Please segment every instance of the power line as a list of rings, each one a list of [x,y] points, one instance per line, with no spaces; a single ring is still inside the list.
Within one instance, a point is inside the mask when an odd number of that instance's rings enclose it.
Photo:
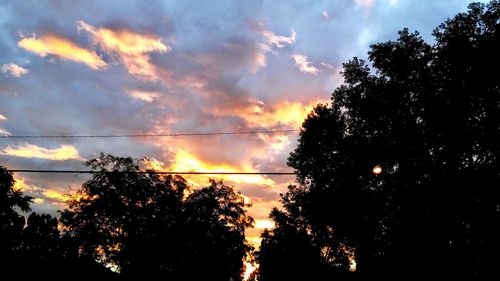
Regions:
[[[208,133],[179,133],[157,134],[126,134],[92,135],[4,135],[0,136],[0,139],[39,139],[62,138],[127,138],[150,137],[173,137],[196,136],[205,136],[228,135],[233,135],[256,134],[264,134],[285,133],[298,132],[298,130],[292,129],[284,129],[282,130],[267,130],[245,131],[216,132]]]
[[[104,172],[105,173],[130,173],[147,174],[151,173],[155,174],[178,175],[294,175],[294,172],[216,172],[218,171],[210,172],[181,171],[155,171],[151,170],[147,171],[105,171],[83,170],[45,170],[23,169],[14,169],[8,171],[15,173],[53,173],[76,174],[95,174]]]

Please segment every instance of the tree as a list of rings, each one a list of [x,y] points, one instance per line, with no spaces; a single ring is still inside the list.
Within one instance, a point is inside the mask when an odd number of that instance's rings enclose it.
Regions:
[[[31,213],[27,220],[17,211],[29,212],[32,197],[26,196],[19,190],[15,189],[15,181],[11,172],[0,166],[0,256],[2,272],[9,276],[19,275],[23,278],[49,278],[57,280],[69,278],[73,276],[75,272],[79,272],[79,278],[91,278],[100,277],[109,280],[113,277],[112,273],[94,260],[80,258],[75,250],[77,250],[69,240],[61,237],[58,228],[58,219],[49,215]]]
[[[209,280],[241,280],[242,262],[249,248],[244,239],[244,229],[253,222],[244,209],[249,205],[244,203],[242,196],[220,182],[212,182],[209,187],[191,191],[183,178],[179,176],[160,176],[152,171],[143,173],[131,158],[121,158],[102,154],[99,158],[88,161],[87,165],[97,172],[78,191],[66,210],[62,212],[61,221],[69,229],[65,234],[79,242],[79,251],[85,256],[91,257],[118,269],[123,278],[165,277],[174,279],[193,280],[199,277]]]
[[[498,270],[500,246],[500,180],[498,170],[500,158],[500,54],[500,2],[493,1],[487,5],[472,3],[467,11],[447,21],[434,30],[435,43],[431,45],[424,42],[417,32],[411,33],[406,29],[400,32],[398,40],[372,45],[369,54],[370,67],[365,61],[355,58],[344,65],[344,83],[332,93],[332,105],[318,105],[302,125],[298,147],[290,155],[288,164],[296,170],[299,187],[292,187],[283,197],[284,211],[272,211],[278,227],[270,234],[264,234],[261,254],[261,268],[272,268],[273,262],[265,259],[263,253],[289,250],[298,246],[284,243],[279,232],[307,235],[300,247],[308,245],[316,249],[317,261],[331,268],[349,268],[346,264],[356,263],[356,278],[423,276],[483,278],[487,276],[500,276]],[[272,275],[261,270],[261,280]],[[325,280],[334,273],[323,273]],[[304,260],[298,255],[296,265]],[[286,218],[287,224],[280,223],[281,218]]]
[[[16,262],[10,270],[12,272],[23,272],[23,278],[49,278],[58,280],[69,279],[75,276],[76,271],[79,278],[103,278],[107,280],[114,280],[116,276],[105,267],[94,260],[78,256],[74,241],[61,237],[58,227],[58,219],[47,214],[38,214],[33,212],[29,216],[26,224],[22,232],[19,237],[19,246],[10,258]],[[28,264],[30,270],[24,270]]]
[[[26,212],[30,210],[29,204],[33,198],[24,195],[21,191],[14,189],[15,181],[11,173],[4,167],[0,166],[0,260],[7,262],[6,268],[9,267],[10,258],[19,246],[20,241],[19,240],[25,223],[25,219],[17,213],[16,209]]]
[[[58,219],[47,214],[38,214],[33,212],[29,216],[26,224],[20,236],[20,244],[16,254],[19,258],[22,265],[22,259],[26,263],[32,264],[32,269],[39,274],[43,272],[56,272],[56,264],[49,265],[55,260],[59,261],[63,259],[63,254],[62,250],[63,246],[60,240],[60,234],[57,227],[58,223]]]
[[[211,180],[211,184],[204,188],[196,190],[185,199],[183,207],[181,240],[182,250],[179,255],[185,260],[178,271],[184,274],[192,270],[192,266],[196,265],[197,271],[187,275],[189,280],[241,280],[243,273],[243,261],[248,252],[252,249],[245,241],[245,228],[253,225],[253,219],[245,214],[247,206],[241,194],[234,192],[233,188],[225,185],[220,181]]]

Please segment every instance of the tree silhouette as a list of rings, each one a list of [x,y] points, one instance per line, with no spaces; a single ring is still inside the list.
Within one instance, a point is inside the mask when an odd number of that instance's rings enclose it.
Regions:
[[[29,203],[31,202],[32,198],[28,196],[24,196],[22,192],[14,189],[15,180],[14,179],[11,172],[0,165],[0,260],[5,261],[6,268],[11,267],[14,262],[11,258],[13,254],[19,247],[21,235],[25,223],[25,219],[17,213],[16,208],[22,211],[30,211]]]
[[[123,278],[141,278],[164,277],[176,280],[241,280],[243,259],[249,247],[244,241],[244,229],[252,224],[252,219],[246,215],[246,205],[241,195],[221,182],[212,181],[210,186],[193,191],[189,189],[185,180],[179,176],[160,176],[152,172],[142,174],[131,158],[121,158],[102,154],[99,158],[87,162],[87,166],[98,172],[91,179],[84,183],[61,216],[61,222],[69,229],[65,235],[78,242],[80,254],[117,268]]]
[[[98,277],[110,280],[114,277],[112,273],[94,260],[82,258],[78,253],[78,246],[75,242],[60,236],[57,218],[44,214],[31,213],[27,220],[17,211],[29,212],[32,198],[24,195],[21,191],[14,188],[15,181],[11,172],[0,166],[0,256],[2,273],[8,276],[20,275],[24,278],[49,278],[57,280],[72,278],[77,271],[80,278],[93,278]]]
[[[467,13],[461,13],[436,28],[434,34],[436,41],[433,45],[425,43],[417,32],[411,33],[406,29],[400,32],[398,40],[372,45],[369,54],[371,69],[365,61],[355,58],[344,65],[344,83],[332,93],[332,105],[318,105],[303,123],[298,146],[290,156],[288,164],[296,170],[299,187],[291,187],[283,197],[284,211],[274,210],[271,215],[278,227],[270,233],[264,233],[260,258],[260,280],[274,280],[287,265],[297,266],[293,271],[310,273],[312,260],[319,280],[341,275],[346,278],[431,277],[450,278],[454,277],[481,278],[500,275],[498,271],[500,244],[500,173],[500,74],[498,70],[500,63],[500,2],[493,1],[487,5],[472,3]],[[351,267],[356,261],[356,274],[347,274]],[[284,260],[274,260],[272,256],[285,256]]]
[[[61,245],[60,240],[59,231],[57,227],[58,221],[57,219],[47,214],[41,214],[31,213],[28,218],[27,222],[20,236],[20,244],[16,255],[20,257],[26,262],[30,261],[29,263],[35,267],[37,272],[44,271],[55,271],[56,265],[51,265],[52,269],[47,268],[50,261],[62,259]]]

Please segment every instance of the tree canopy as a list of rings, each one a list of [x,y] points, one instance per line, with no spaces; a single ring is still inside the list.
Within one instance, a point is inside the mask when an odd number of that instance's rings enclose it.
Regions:
[[[80,243],[80,253],[116,268],[123,277],[165,277],[177,280],[240,280],[242,276],[243,260],[250,248],[245,242],[244,229],[253,224],[252,218],[246,215],[246,205],[242,196],[221,182],[211,181],[210,186],[192,191],[181,176],[161,176],[153,172],[142,174],[131,158],[122,158],[109,155],[102,155],[98,158],[87,162],[87,166],[98,172],[79,189],[66,210],[62,213],[61,221],[68,229],[67,234]]]
[[[9,258],[16,249],[19,244],[19,240],[25,223],[25,218],[18,214],[17,209],[24,211],[30,211],[29,205],[32,199],[32,197],[24,196],[22,192],[14,188],[15,181],[11,173],[4,167],[0,166],[0,259],[8,262]]]
[[[493,1],[488,4],[471,3],[468,11],[446,21],[434,30],[434,44],[426,43],[417,32],[401,31],[397,40],[372,45],[368,57],[369,62],[356,58],[344,64],[344,83],[333,92],[331,105],[319,104],[303,123],[298,146],[288,159],[288,164],[296,170],[298,186],[291,186],[282,199],[284,210],[275,209],[271,214],[278,227],[273,231],[264,233],[260,257],[260,280],[276,280],[276,276],[284,276],[291,265],[295,274],[318,274],[317,280],[329,279],[333,276],[348,278],[428,276],[477,278],[499,275],[500,229],[500,85],[500,23],[500,2]],[[277,254],[284,259],[273,259]]]
[[[130,159],[101,154],[98,158],[85,163],[95,172],[71,197],[59,220],[47,214],[31,213],[26,220],[18,211],[28,212],[31,198],[23,195],[21,191],[14,189],[14,179],[10,172],[0,166],[0,256],[7,271],[12,274],[22,272],[27,265],[31,269],[23,273],[24,278],[50,278],[59,280],[74,278],[76,272],[80,278],[103,278],[108,280],[166,278],[172,280],[243,280],[243,261],[252,248],[245,240],[245,228],[253,225],[253,219],[246,214],[247,205],[242,195],[220,181],[211,180],[208,186],[194,189],[180,176],[161,176],[152,171],[143,171]]]

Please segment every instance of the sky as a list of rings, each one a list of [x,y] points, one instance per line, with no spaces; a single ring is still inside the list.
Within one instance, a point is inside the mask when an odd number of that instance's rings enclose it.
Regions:
[[[235,1],[127,1],[74,1],[70,0],[38,1],[0,1],[0,135],[89,135],[199,133],[297,129],[316,104],[330,102],[330,95],[342,82],[341,65],[353,57],[365,58],[370,44],[397,39],[397,32],[406,26],[412,31],[418,30],[426,41],[432,42],[432,30],[446,19],[466,10],[468,0],[364,0],[284,1],[277,0]],[[98,156],[100,152],[132,157],[138,161],[148,156],[150,168],[172,171],[285,172],[293,171],[286,164],[287,157],[297,144],[297,133],[148,138],[86,139],[0,139],[0,164],[10,169],[85,169],[83,163]],[[239,190],[252,205],[248,213],[256,219],[256,227],[247,231],[249,241],[258,244],[260,231],[274,225],[267,217],[272,207],[279,207],[279,196],[294,180],[294,176],[232,176],[223,177],[224,181]],[[34,198],[33,211],[53,213],[65,207],[65,194],[74,192],[88,177],[84,175],[16,174],[16,187]],[[208,176],[192,176],[187,178],[194,188],[208,184]]]

